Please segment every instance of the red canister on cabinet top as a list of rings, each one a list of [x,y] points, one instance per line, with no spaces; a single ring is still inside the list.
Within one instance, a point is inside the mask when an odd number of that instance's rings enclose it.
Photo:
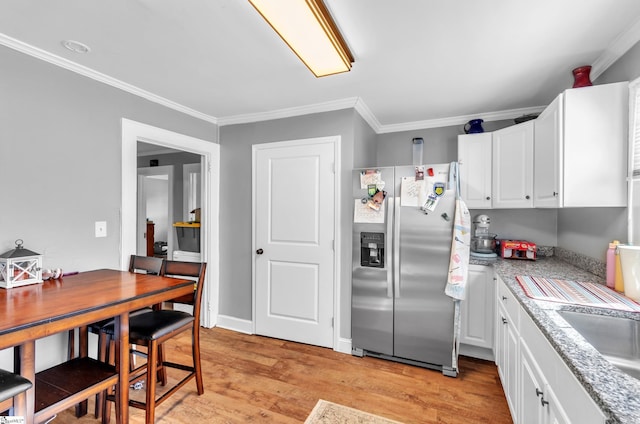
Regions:
[[[536,260],[537,256],[537,248],[536,244],[531,242],[519,240],[501,240],[501,257],[509,259],[523,259]]]

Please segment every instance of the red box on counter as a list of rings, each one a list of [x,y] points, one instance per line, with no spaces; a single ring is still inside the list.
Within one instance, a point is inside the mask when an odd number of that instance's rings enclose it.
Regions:
[[[537,256],[537,248],[536,244],[531,242],[519,240],[501,240],[501,257],[504,258],[523,259],[536,260]]]

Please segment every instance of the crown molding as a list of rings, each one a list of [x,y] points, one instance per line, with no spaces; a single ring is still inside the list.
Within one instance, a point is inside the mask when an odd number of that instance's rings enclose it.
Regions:
[[[338,100],[289,108],[275,110],[250,114],[235,115],[231,116],[218,118],[218,122],[219,126],[233,125],[272,120],[312,114],[345,109],[354,108],[358,102],[359,98],[353,97]]]
[[[508,110],[444,118],[382,125],[363,100],[359,96],[321,103],[257,113],[237,115],[218,118],[208,115],[142,89],[41,49],[0,33],[0,44],[33,57],[114,87],[177,111],[220,126],[257,122],[353,108],[358,112],[377,134],[443,127],[463,124],[472,119],[482,119],[489,121],[512,119],[522,115],[541,112],[544,106]],[[595,79],[600,75],[640,40],[640,18],[617,37],[595,61],[592,65],[591,78]]]
[[[217,118],[195,110],[122,81],[46,51],[8,36],[4,34],[0,33],[0,44],[12,49],[76,73],[135,95],[177,111],[214,124],[218,123]]]
[[[541,112],[546,106],[531,107],[507,110],[458,116],[445,118],[409,122],[396,124],[382,125],[377,132],[378,134],[399,132],[420,129],[437,128],[464,124],[473,119],[482,119],[487,122],[500,120],[511,119],[524,115]]]
[[[358,98],[355,105],[355,109],[360,115],[370,126],[376,134],[380,134],[381,125],[379,121],[366,104],[361,98]]]
[[[592,65],[591,75],[591,79],[594,80],[598,77],[630,49],[640,40],[640,17],[629,28],[618,35],[614,40],[594,62]]]

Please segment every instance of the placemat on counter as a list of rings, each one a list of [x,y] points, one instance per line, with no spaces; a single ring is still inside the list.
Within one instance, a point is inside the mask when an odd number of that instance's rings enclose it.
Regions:
[[[640,304],[601,284],[527,276],[517,276],[516,278],[519,283],[528,297],[539,300],[549,301],[595,307],[599,307],[634,312],[640,312]]]

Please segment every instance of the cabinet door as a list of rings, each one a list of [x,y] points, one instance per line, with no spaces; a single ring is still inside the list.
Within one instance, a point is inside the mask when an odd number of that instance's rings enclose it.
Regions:
[[[529,121],[524,123],[512,126],[493,132],[492,149],[492,163],[493,167],[492,184],[493,208],[533,208],[533,171],[534,121]]]
[[[471,265],[469,268],[466,298],[462,303],[461,312],[461,334],[460,343],[489,349],[493,349],[494,302],[494,285],[492,267],[477,265]]]
[[[517,408],[518,403],[517,396],[519,380],[518,376],[519,374],[518,370],[520,357],[519,352],[519,334],[513,322],[507,322],[507,331],[505,343],[506,378],[507,382],[505,389],[505,394],[511,410],[512,417],[517,417],[518,407]]]
[[[544,419],[545,412],[543,406],[545,383],[542,375],[532,355],[527,346],[523,341],[521,345],[520,380],[519,407],[520,419],[520,423],[525,424],[537,424],[545,422]]]
[[[460,193],[468,208],[486,209],[491,208],[492,172],[492,133],[481,133],[479,134],[458,135],[458,160],[460,167]]]
[[[519,336],[513,324],[507,314],[502,304],[498,303],[497,323],[496,334],[496,362],[499,374],[512,417],[516,422],[517,412],[517,379],[518,371],[517,366],[518,362],[518,342]]]
[[[563,148],[564,152],[563,193],[564,206],[577,207],[614,207],[627,205],[627,178],[628,102],[628,83],[623,82],[566,90],[564,94],[564,133]]]
[[[548,384],[545,388],[544,397],[546,403],[543,410],[544,418],[544,423],[549,424],[570,424],[572,421],[568,417],[566,413],[562,407],[551,387]],[[594,417],[595,421],[599,421],[597,415],[592,417]]]
[[[562,147],[563,95],[561,94],[546,108],[534,122],[534,207],[547,207],[554,208],[562,206],[562,186],[561,182],[562,170],[562,157],[563,151]]]

